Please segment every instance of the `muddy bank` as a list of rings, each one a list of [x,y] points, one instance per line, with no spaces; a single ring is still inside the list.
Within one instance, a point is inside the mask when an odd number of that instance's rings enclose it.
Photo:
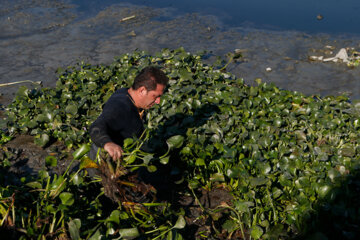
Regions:
[[[0,169],[0,177],[4,180],[6,184],[19,184],[22,177],[28,178],[32,176],[37,176],[40,170],[44,170],[48,169],[50,173],[63,174],[71,162],[73,158],[71,154],[72,153],[62,142],[55,142],[50,146],[43,148],[35,144],[33,136],[25,135],[18,135],[9,142],[0,147],[0,160],[3,164],[10,163],[9,168]],[[57,166],[53,167],[47,166],[45,159],[50,156],[57,158]],[[71,167],[73,168],[78,166],[78,162],[73,162]],[[1,171],[6,170],[6,173]]]
[[[56,70],[83,61],[95,64],[108,64],[118,55],[138,49],[154,53],[163,48],[173,49],[182,47],[191,52],[208,51],[208,62],[214,62],[217,56],[225,57],[226,53],[241,49],[244,58],[236,64],[229,65],[228,70],[238,77],[244,78],[246,83],[252,83],[255,78],[261,78],[267,82],[274,82],[281,88],[300,91],[306,94],[335,95],[346,93],[354,99],[360,98],[359,78],[360,69],[350,69],[343,64],[335,63],[309,62],[308,57],[317,54],[327,45],[334,46],[333,56],[341,47],[351,47],[360,48],[359,39],[353,36],[310,35],[299,32],[267,31],[244,27],[228,29],[214,16],[203,16],[195,13],[178,16],[171,7],[158,9],[124,4],[114,4],[97,12],[97,14],[86,17],[77,12],[76,6],[60,1],[37,0],[30,3],[23,0],[16,1],[3,1],[0,13],[0,26],[3,30],[0,34],[0,83],[28,80],[43,82],[44,86],[54,86],[56,79]],[[9,87],[1,87],[0,92],[3,96],[0,104],[5,105],[10,102],[19,85]],[[265,68],[272,68],[269,73]],[[123,19],[133,16],[128,20]],[[30,82],[25,84],[31,86]]]

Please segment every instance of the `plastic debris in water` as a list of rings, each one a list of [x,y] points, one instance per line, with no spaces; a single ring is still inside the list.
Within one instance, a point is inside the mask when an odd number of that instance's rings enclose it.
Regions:
[[[339,52],[334,56],[336,57],[332,57],[323,59],[324,63],[325,62],[331,61],[336,62],[340,60],[341,60],[345,63],[349,63],[349,58],[347,52],[345,48],[341,48]]]

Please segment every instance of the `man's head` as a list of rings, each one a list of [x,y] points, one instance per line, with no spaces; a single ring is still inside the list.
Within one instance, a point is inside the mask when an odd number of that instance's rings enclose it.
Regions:
[[[159,84],[165,86],[166,86],[169,80],[162,70],[161,72],[159,68],[152,66],[148,66],[141,70],[141,71],[135,78],[132,87],[132,89],[136,90],[141,87],[145,87],[147,91],[155,90],[158,83]]]
[[[149,109],[155,104],[160,104],[160,98],[163,93],[166,86],[169,80],[165,74],[160,69],[150,66],[143,69],[136,77],[133,84],[131,89],[137,96],[133,96],[136,106],[145,109]]]

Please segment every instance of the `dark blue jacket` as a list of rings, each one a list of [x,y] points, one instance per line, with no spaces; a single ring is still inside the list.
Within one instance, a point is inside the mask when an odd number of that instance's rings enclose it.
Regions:
[[[109,142],[113,142],[121,146],[122,146],[124,139],[134,137],[140,137],[144,130],[143,120],[140,117],[139,112],[137,108],[134,104],[129,94],[127,88],[123,88],[116,91],[109,99],[104,105],[103,110],[101,114],[93,123],[90,127],[90,135],[91,139],[97,147],[104,147],[105,143]]]

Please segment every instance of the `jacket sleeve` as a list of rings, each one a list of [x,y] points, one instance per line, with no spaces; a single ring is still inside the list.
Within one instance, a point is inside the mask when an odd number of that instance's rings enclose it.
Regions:
[[[106,122],[100,114],[100,117],[93,122],[93,123],[90,127],[90,136],[91,140],[95,143],[96,146],[103,148],[106,143],[108,142],[112,142],[112,141],[108,133],[109,130],[108,129],[106,125]]]
[[[103,111],[100,116],[96,119],[90,127],[90,137],[93,142],[99,147],[104,147],[105,144],[109,142],[115,142],[111,138],[111,133],[121,131],[125,127],[124,124],[127,121],[123,121],[127,118],[127,113],[128,109],[123,103],[115,98],[107,102],[104,106]]]

